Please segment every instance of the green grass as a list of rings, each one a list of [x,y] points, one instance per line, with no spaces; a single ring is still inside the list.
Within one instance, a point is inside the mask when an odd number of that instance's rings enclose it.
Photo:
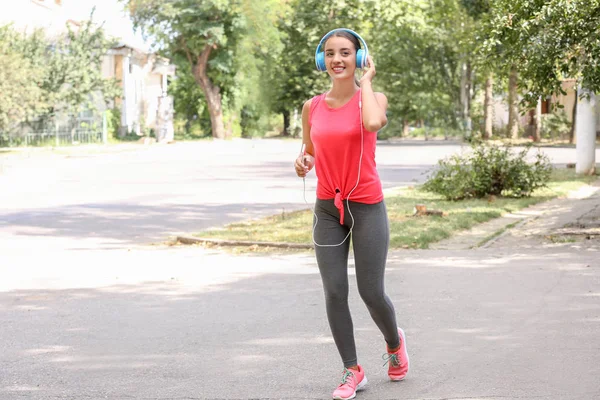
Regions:
[[[426,192],[418,188],[397,189],[387,192],[385,198],[390,224],[390,244],[392,248],[426,249],[431,244],[450,237],[456,232],[470,228],[478,224],[550,199],[563,196],[597,179],[597,176],[576,176],[573,170],[562,169],[554,170],[547,188],[536,191],[531,197],[518,199],[510,198],[479,199],[456,201],[447,201],[438,195]],[[289,213],[284,212],[266,218],[245,221],[228,225],[221,229],[201,232],[194,235],[198,237],[231,240],[239,240],[263,242],[311,243],[312,210],[306,210]],[[428,210],[440,210],[446,212],[445,216],[413,217],[415,204],[425,204]]]

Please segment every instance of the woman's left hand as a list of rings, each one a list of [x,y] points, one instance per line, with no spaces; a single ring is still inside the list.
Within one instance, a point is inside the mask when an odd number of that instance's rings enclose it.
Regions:
[[[363,75],[360,80],[360,84],[366,81],[371,83],[376,73],[375,65],[371,56],[367,56],[367,65],[364,70]]]

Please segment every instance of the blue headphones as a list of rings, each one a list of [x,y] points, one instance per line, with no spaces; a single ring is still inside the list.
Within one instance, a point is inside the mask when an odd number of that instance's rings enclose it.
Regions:
[[[329,32],[322,38],[317,47],[315,55],[315,61],[317,70],[322,72],[327,70],[325,60],[325,56],[324,51],[322,48],[323,45],[330,36],[336,32],[341,31],[347,32],[351,34],[357,38],[361,43],[363,49],[358,49],[356,55],[356,64],[357,68],[363,68],[367,66],[368,49],[367,45],[363,38],[357,33],[349,29],[343,28],[339,28],[333,30]]]

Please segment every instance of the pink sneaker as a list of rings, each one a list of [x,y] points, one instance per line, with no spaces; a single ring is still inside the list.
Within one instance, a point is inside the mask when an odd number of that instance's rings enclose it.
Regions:
[[[367,381],[364,371],[359,364],[358,371],[348,369],[344,369],[342,380],[341,384],[339,385],[333,393],[333,399],[338,400],[346,400],[353,399],[356,395],[356,391],[361,390],[366,385]]]
[[[407,351],[406,341],[404,331],[400,328],[398,328],[398,332],[400,340],[400,348],[394,353],[387,352],[383,357],[389,365],[388,374],[392,381],[400,381],[405,378],[409,371],[409,357]]]

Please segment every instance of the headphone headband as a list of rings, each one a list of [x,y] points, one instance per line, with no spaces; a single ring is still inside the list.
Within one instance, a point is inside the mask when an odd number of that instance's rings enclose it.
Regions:
[[[324,58],[324,50],[322,47],[328,38],[335,33],[340,31],[349,33],[356,37],[360,41],[363,48],[362,49],[358,49],[356,57],[357,65],[358,68],[363,68],[367,65],[368,49],[366,42],[360,35],[352,30],[345,28],[339,28],[332,30],[323,36],[318,45],[315,54],[315,61],[317,70],[322,71],[326,71],[326,68]]]

